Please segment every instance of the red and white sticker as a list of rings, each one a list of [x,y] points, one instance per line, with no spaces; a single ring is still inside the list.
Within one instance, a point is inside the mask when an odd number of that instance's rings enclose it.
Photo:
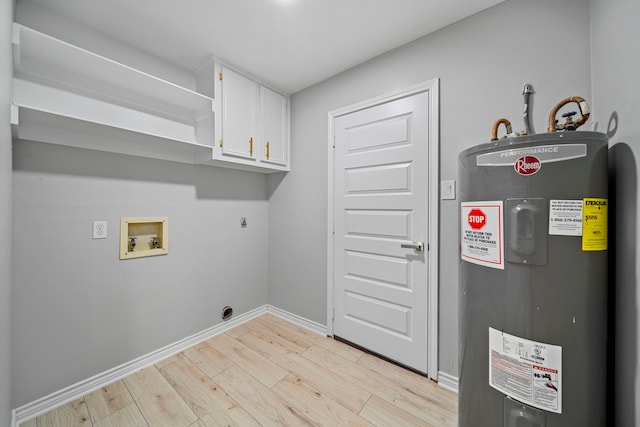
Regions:
[[[562,413],[562,347],[545,343],[533,341],[505,333],[490,327],[489,332],[489,385],[503,393],[528,405],[544,410],[557,413]]]
[[[461,202],[461,256],[463,260],[476,264],[498,269],[504,269],[504,244],[503,221],[503,201],[490,201],[486,202]]]

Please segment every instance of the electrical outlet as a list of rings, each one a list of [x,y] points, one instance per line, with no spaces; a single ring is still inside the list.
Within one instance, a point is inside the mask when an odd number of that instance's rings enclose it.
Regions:
[[[93,221],[93,239],[103,239],[107,238],[107,221]]]

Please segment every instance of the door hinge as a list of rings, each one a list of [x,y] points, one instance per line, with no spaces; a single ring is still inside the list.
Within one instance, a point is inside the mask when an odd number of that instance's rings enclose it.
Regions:
[[[218,76],[220,81],[224,80],[223,79],[223,73],[221,72],[219,72],[219,76]]]
[[[221,138],[219,141],[219,147],[222,148],[223,146],[223,141]]]
[[[335,134],[333,137],[333,146],[332,146],[335,150],[336,145],[335,144]]]
[[[332,306],[332,320],[335,320],[335,306]]]

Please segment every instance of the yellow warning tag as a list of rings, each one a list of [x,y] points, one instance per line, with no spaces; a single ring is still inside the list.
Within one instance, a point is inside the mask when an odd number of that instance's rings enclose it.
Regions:
[[[607,250],[607,234],[608,212],[608,200],[603,198],[585,198],[583,201],[583,219],[582,242],[582,251],[600,251]]]

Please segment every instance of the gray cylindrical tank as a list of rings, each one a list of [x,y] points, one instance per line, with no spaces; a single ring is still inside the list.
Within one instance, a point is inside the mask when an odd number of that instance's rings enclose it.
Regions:
[[[606,135],[595,132],[576,131],[507,138],[470,148],[459,155],[459,177],[461,252],[459,268],[459,427],[534,426],[558,427],[606,426],[607,270],[606,231],[608,142]],[[503,333],[507,345],[523,341],[561,349],[560,384],[548,386],[549,397],[555,391],[560,394],[561,412],[544,407],[555,403],[550,398],[525,403],[529,385],[545,380],[533,359],[535,378],[527,381],[528,370],[517,371],[513,381],[503,378],[511,374],[504,364],[512,360],[490,351],[489,338]],[[476,220],[485,211],[503,223],[498,242],[501,258],[483,260],[482,252],[476,257],[474,251],[498,251],[465,242],[465,236],[475,236],[478,228],[491,218]],[[470,210],[471,202],[500,202],[500,215],[481,207]],[[489,384],[499,381],[517,391],[506,393]],[[595,221],[595,230],[590,223],[593,211],[601,214]],[[578,205],[583,206],[581,214],[570,211]],[[526,353],[518,364],[536,355]]]

